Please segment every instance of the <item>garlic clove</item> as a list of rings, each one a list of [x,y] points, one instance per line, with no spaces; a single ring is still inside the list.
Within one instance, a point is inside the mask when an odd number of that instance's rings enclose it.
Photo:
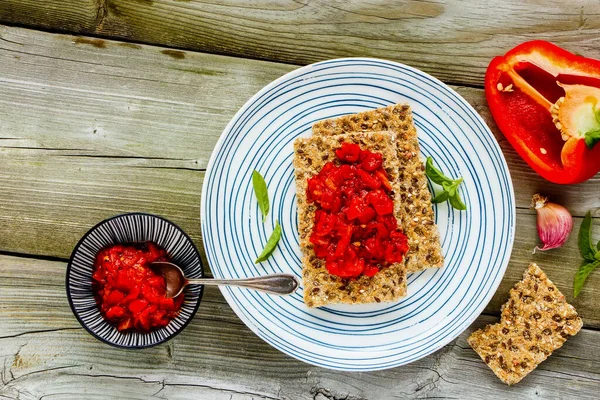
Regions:
[[[570,213],[564,206],[554,203],[549,202],[547,197],[535,194],[532,199],[532,207],[534,207],[537,213],[537,231],[543,245],[542,247],[536,246],[533,252],[537,250],[544,251],[560,247],[566,242],[573,228],[573,219]]]

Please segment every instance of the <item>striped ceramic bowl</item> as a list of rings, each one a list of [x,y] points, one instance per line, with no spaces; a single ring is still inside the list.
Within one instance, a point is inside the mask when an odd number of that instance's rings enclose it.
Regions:
[[[108,344],[118,347],[136,349],[150,347],[166,342],[181,332],[194,316],[200,304],[203,288],[198,285],[187,286],[184,290],[185,298],[179,315],[164,328],[147,333],[131,332],[122,333],[104,319],[100,313],[95,301],[92,290],[92,274],[95,257],[101,249],[116,244],[127,244],[153,242],[166,250],[169,257],[174,263],[181,267],[187,278],[199,278],[203,276],[202,263],[197,249],[188,235],[176,225],[162,217],[143,213],[131,213],[116,216],[103,221],[92,228],[83,236],[74,249],[69,261],[66,274],[66,288],[68,300],[74,314],[83,327],[96,338]]]

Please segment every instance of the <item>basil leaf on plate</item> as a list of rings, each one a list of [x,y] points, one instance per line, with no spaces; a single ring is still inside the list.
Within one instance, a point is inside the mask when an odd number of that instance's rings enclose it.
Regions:
[[[447,192],[448,192],[449,196],[453,196],[456,190],[456,188],[455,184],[451,181],[449,182],[444,182],[442,185],[443,189]]]
[[[452,182],[452,180],[444,175],[442,172],[433,165],[433,157],[429,156],[426,161],[426,175],[434,182],[440,185],[444,183]]]
[[[258,171],[254,170],[252,174],[252,181],[255,194],[260,210],[263,216],[263,222],[265,222],[270,208],[269,203],[268,189],[265,181],[261,174]]]
[[[433,203],[440,203],[446,201],[448,198],[448,192],[444,190],[443,192],[439,194],[435,197],[432,200]]]
[[[600,265],[600,261],[596,260],[596,261],[582,265],[577,272],[574,279],[574,297],[578,296],[583,286],[586,279],[592,271]]]
[[[256,260],[255,265],[268,259],[275,249],[281,237],[281,228],[277,220],[276,225],[273,232],[267,242],[263,250]]]
[[[466,210],[467,208],[460,197],[460,196],[457,190],[453,196],[449,197],[449,201],[452,206],[456,209],[461,210]]]
[[[446,176],[438,169],[433,164],[433,159],[430,155],[427,159],[425,173],[435,183],[443,187],[444,191],[436,196],[432,200],[433,203],[440,203],[444,201],[449,200],[451,206],[456,209],[461,210],[466,210],[467,208],[460,197],[458,190],[459,185],[464,181],[462,177],[454,180]]]

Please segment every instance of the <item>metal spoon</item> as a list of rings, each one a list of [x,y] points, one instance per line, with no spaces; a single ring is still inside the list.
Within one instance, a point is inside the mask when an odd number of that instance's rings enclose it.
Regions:
[[[160,274],[166,279],[166,298],[173,298],[179,295],[187,284],[217,285],[236,286],[259,290],[270,294],[285,295],[293,293],[299,285],[299,283],[295,276],[290,274],[272,274],[254,278],[236,279],[209,279],[205,278],[199,279],[186,279],[181,268],[174,264],[169,262],[154,262],[149,265],[155,272]]]

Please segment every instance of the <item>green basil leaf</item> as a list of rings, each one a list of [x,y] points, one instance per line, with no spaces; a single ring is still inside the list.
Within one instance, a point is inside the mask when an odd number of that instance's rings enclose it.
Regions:
[[[255,194],[260,210],[263,216],[263,222],[265,222],[267,216],[269,211],[269,199],[267,186],[265,181],[261,174],[258,171],[254,170],[252,174],[252,181]]]
[[[430,155],[426,161],[426,169],[425,171],[427,176],[434,182],[440,185],[444,183],[451,182],[453,180],[447,177],[438,169],[433,165],[433,159]]]
[[[458,192],[458,187],[463,180],[464,179],[460,178],[450,183],[445,183],[442,185],[445,190],[448,194],[448,199],[452,207],[459,210],[466,210],[466,205],[462,201],[460,196]]]
[[[456,196],[457,192],[457,188],[454,186],[449,188],[448,193],[449,199],[451,199]]]
[[[445,182],[441,184],[444,190],[449,192],[449,195],[452,195],[452,191],[453,193],[456,189],[456,186],[454,182],[452,181],[448,181],[450,182]]]
[[[440,203],[446,201],[448,198],[448,193],[447,191],[443,191],[443,192],[439,194],[435,197],[432,200],[433,203]]]
[[[599,252],[600,250],[600,240],[597,244],[597,248]]]
[[[574,297],[577,297],[583,287],[585,281],[591,272],[600,265],[600,261],[596,261],[594,262],[582,265],[577,272],[574,279]]]
[[[273,232],[267,242],[263,250],[256,260],[255,264],[262,262],[269,258],[269,257],[273,252],[277,246],[278,243],[281,237],[281,228],[277,220],[276,225]]]
[[[584,139],[586,144],[589,149],[592,149],[599,141],[600,143],[600,130],[597,130],[593,131],[589,131],[585,133]]]
[[[466,210],[467,208],[465,204],[461,201],[460,195],[457,190],[454,196],[449,197],[449,201],[452,206],[456,209],[461,210]]]
[[[592,242],[592,220],[591,213],[592,212],[588,211],[582,223],[579,231],[578,240],[578,246],[581,254],[584,259],[588,261],[595,261],[595,256],[596,250]]]
[[[428,157],[426,163],[426,175],[434,182],[442,186],[444,191],[432,199],[432,203],[438,203],[449,200],[452,207],[459,210],[466,210],[466,206],[462,201],[458,192],[458,187],[463,181],[462,177],[454,180],[449,178],[433,165],[433,161],[432,157]]]

